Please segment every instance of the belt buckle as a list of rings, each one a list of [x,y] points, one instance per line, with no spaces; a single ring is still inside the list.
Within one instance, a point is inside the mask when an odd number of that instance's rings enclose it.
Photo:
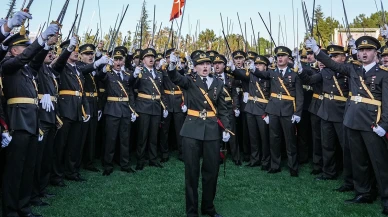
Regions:
[[[172,90],[171,93],[173,95],[175,95],[175,90]]]
[[[354,100],[356,104],[360,102],[362,102],[362,98],[364,97],[359,96],[355,96]]]
[[[37,99],[39,98],[34,98],[34,104],[37,105],[38,105],[39,100]]]
[[[257,101],[258,97],[256,96],[254,96],[254,103]]]
[[[123,97],[118,97],[118,101],[121,102],[123,101]]]
[[[80,96],[80,92],[79,91],[75,91],[75,96]]]
[[[203,111],[199,112],[200,119],[201,118],[204,120],[206,120],[207,115],[207,111],[204,109]]]
[[[151,99],[154,100],[155,100],[156,96],[153,94],[152,96],[151,94]]]
[[[281,94],[277,94],[277,98],[280,100],[282,100],[282,94],[280,93]]]
[[[332,94],[330,94],[329,97],[330,100],[333,100],[334,99],[334,95]]]
[[[324,96],[323,95],[319,95],[318,99],[319,98],[321,100],[323,100]]]
[[[57,97],[56,96],[52,96],[52,100],[53,102],[57,102]]]
[[[94,97],[94,92],[91,92],[90,95],[90,97]]]

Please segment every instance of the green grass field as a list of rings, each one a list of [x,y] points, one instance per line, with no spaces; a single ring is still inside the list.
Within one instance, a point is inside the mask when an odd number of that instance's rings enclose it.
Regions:
[[[89,180],[84,183],[66,181],[67,187],[63,188],[50,187],[49,192],[57,194],[55,198],[46,199],[52,206],[41,208],[37,208],[33,211],[48,217],[117,217],[121,216],[136,217],[173,217],[185,216],[184,173],[184,164],[173,157],[165,164],[165,168],[161,169],[147,167],[142,171],[135,174],[122,173],[117,165],[110,177],[104,177],[99,173],[82,171],[83,176]],[[257,168],[236,167],[231,161],[227,161],[227,171],[225,179],[223,175],[223,166],[221,167],[217,193],[215,203],[217,211],[225,217],[234,217],[285,216],[289,217],[312,216],[358,216],[362,217],[369,216],[381,216],[380,199],[371,205],[346,205],[343,200],[353,198],[353,193],[337,193],[332,190],[340,185],[342,181],[315,181],[313,176],[309,174],[311,168],[307,165],[301,167],[299,179],[290,177],[287,169],[283,165],[283,172],[276,174],[268,174]]]

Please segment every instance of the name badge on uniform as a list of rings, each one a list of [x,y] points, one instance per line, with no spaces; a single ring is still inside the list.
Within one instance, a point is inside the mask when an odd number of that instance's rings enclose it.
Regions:
[[[216,100],[216,95],[217,97],[216,93],[217,91],[217,87],[214,88],[213,99]]]
[[[371,85],[370,86],[372,91],[374,91],[376,89],[375,86],[374,81],[376,77],[377,76],[372,76]]]

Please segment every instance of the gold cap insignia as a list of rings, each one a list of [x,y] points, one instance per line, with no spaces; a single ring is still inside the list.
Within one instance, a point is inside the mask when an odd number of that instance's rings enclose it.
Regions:
[[[210,52],[210,56],[214,56],[214,53],[212,52]]]
[[[120,51],[116,51],[116,55],[121,55],[121,52]]]
[[[219,61],[220,60],[221,60],[219,56],[217,56],[215,60]]]
[[[240,51],[239,53],[238,51],[237,55],[241,55]]]
[[[364,40],[360,43],[363,44],[368,44],[368,41],[366,40]]]
[[[279,49],[279,52],[283,52],[283,50],[281,49]]]
[[[85,49],[87,50],[91,50],[93,49],[89,46]]]
[[[330,48],[330,51],[333,52],[334,50],[334,48]]]
[[[206,58],[206,54],[200,54],[200,58]]]
[[[148,50],[148,54],[152,54],[152,50]]]
[[[384,52],[388,52],[388,47],[386,48],[384,48],[383,52],[386,53]]]

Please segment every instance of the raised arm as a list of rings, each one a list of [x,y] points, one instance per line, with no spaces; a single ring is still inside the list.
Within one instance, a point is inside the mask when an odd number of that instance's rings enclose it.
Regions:
[[[309,75],[307,71],[304,68],[303,71],[300,73],[298,73],[299,78],[305,83],[309,85],[317,84],[318,83],[322,82],[322,77],[321,73],[317,73],[313,75]]]
[[[184,89],[188,89],[190,84],[190,81],[188,77],[186,76],[184,76],[177,72],[176,68],[175,66],[173,70],[168,69],[168,75],[170,79],[174,84],[179,86],[183,88]]]

